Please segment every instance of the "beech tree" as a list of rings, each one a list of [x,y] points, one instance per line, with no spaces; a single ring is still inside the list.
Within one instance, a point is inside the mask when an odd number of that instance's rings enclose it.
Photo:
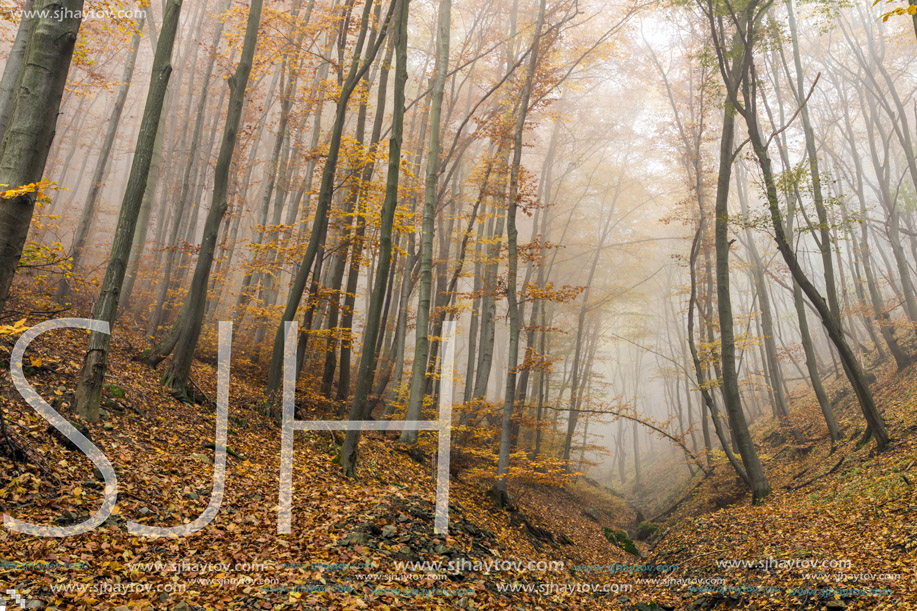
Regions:
[[[111,327],[117,312],[141,206],[148,187],[151,166],[165,98],[172,70],[171,61],[183,0],[170,0],[166,6],[161,34],[157,41],[150,84],[128,184],[122,204],[111,252],[100,295],[93,312],[93,319],[106,321]],[[79,376],[75,399],[75,410],[85,421],[96,422],[99,416],[99,407],[106,369],[111,333],[92,332],[90,336],[88,348]]]
[[[385,196],[381,212],[380,249],[379,261],[371,294],[356,387],[349,414],[350,420],[365,420],[368,415],[366,408],[369,391],[372,387],[372,376],[375,366],[375,350],[391,260],[393,226],[400,174],[403,121],[405,109],[405,87],[407,79],[408,0],[394,0],[393,27],[393,41],[396,63],[395,67],[393,113],[391,134],[389,140],[389,152]],[[339,457],[345,475],[351,477],[355,476],[359,430],[348,430]]]
[[[230,95],[229,106],[215,172],[212,200],[205,223],[203,236],[190,290],[180,313],[172,329],[161,344],[153,348],[145,358],[151,363],[157,362],[174,350],[174,356],[163,377],[163,382],[172,389],[174,395],[184,398],[190,397],[188,382],[193,356],[202,327],[210,275],[220,225],[227,208],[227,195],[230,169],[234,152],[259,31],[263,0],[253,0],[250,7],[242,53],[236,70],[229,80]]]
[[[82,19],[83,0],[34,0],[32,7],[39,16],[27,25],[29,31],[22,62],[18,63],[14,54],[4,69],[17,84],[4,112],[9,116],[0,144],[0,185],[7,190],[0,194],[0,312],[4,309],[27,236],[37,196],[36,184],[42,180],[48,154],[55,132],[61,100]]]
[[[737,450],[741,457],[754,500],[759,502],[771,491],[748,430],[745,414],[742,407],[735,367],[735,342],[730,289],[728,217],[728,204],[735,143],[735,118],[737,110],[737,92],[746,84],[752,57],[752,50],[747,33],[756,21],[762,18],[764,11],[756,0],[751,0],[735,12],[711,1],[702,6],[709,23],[719,66],[727,94],[727,102],[724,109],[719,154],[719,165],[715,206],[716,283],[718,316],[720,336],[720,365],[722,369],[722,387],[724,403]],[[722,13],[732,14],[734,31],[723,29]],[[726,36],[731,38],[731,44],[725,41]]]

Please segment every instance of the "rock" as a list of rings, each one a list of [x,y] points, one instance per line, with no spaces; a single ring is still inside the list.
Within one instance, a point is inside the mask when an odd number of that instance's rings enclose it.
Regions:
[[[172,611],[193,611],[193,609],[186,601],[181,601],[174,607]]]
[[[585,515],[595,522],[599,523],[600,517],[599,513],[595,507],[589,507],[583,511],[584,515]]]
[[[370,537],[367,533],[359,532],[354,532],[349,534],[342,540],[341,545],[366,545],[369,541]]]
[[[709,608],[710,598],[703,596],[693,601],[686,607],[686,611],[700,611]]]
[[[142,507],[139,511],[140,514],[145,516],[151,513],[151,510],[147,507]]]
[[[411,459],[420,464],[426,464],[426,457],[420,449],[415,446],[410,446],[407,452],[408,455]]]
[[[109,418],[111,413],[106,410],[102,409],[101,411],[100,409],[100,418],[105,419]]]
[[[93,472],[93,476],[96,480],[101,481],[99,482],[104,481],[104,478],[102,472],[97,468],[95,468]]]
[[[420,557],[415,553],[413,549],[406,545],[402,545],[396,553],[392,554],[393,557],[398,559],[403,560],[410,562],[415,562],[420,560]]]
[[[124,399],[126,396],[126,391],[121,387],[116,384],[109,383],[104,385],[104,389],[108,391],[113,397],[120,399]]]
[[[188,492],[183,495],[183,496],[188,499],[195,500],[199,500],[199,495],[195,492]]]
[[[376,523],[371,523],[364,526],[364,532],[369,535],[377,537],[383,534],[383,529],[378,526]]]
[[[200,462],[210,462],[210,458],[207,456],[203,454],[197,453],[191,455],[190,459]]]
[[[606,527],[602,527],[602,533],[609,542],[629,553],[635,556],[640,556],[640,552],[634,543],[630,539],[624,530],[617,530]]]
[[[165,592],[161,592],[159,595],[159,599],[160,603],[166,603],[169,597],[169,594]]]
[[[463,549],[467,551],[467,557],[475,559],[495,558],[496,538],[489,530],[477,528],[468,521],[460,507],[454,504],[450,505],[450,529],[460,541],[454,546],[446,545],[443,538],[432,533],[434,506],[429,501],[417,499],[397,499],[377,505],[358,521],[350,519],[338,523],[334,526],[346,534],[336,543],[340,546],[363,545],[376,549],[382,554],[398,560],[416,561],[429,556],[451,556]]]
[[[126,526],[124,523],[124,518],[119,514],[113,514],[108,517],[102,525],[109,526],[113,526],[119,528],[123,531],[126,531]]]
[[[105,422],[103,425],[103,429],[106,430],[113,430],[114,428],[114,426],[109,422]]]
[[[115,608],[114,611],[133,611],[127,606],[122,605]]]
[[[638,524],[636,539],[641,540],[645,540],[654,537],[658,533],[660,526],[658,523],[644,520]]]
[[[847,608],[847,603],[842,600],[830,600],[826,605],[826,609],[843,609]]]
[[[24,609],[28,610],[37,609],[45,609],[45,604],[43,601],[35,599],[36,600],[30,600],[24,603],[24,605],[20,605]]]
[[[71,510],[64,510],[61,515],[57,517],[55,521],[60,524],[72,524],[78,522],[80,518],[78,514]]]

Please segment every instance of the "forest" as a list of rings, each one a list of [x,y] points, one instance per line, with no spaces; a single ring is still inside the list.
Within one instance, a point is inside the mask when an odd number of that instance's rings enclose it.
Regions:
[[[0,0],[0,609],[90,610],[619,609],[623,611],[745,609],[917,609],[917,0]]]

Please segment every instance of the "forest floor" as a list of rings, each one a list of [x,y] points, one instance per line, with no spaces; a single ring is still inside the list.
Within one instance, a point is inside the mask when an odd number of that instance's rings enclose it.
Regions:
[[[181,611],[196,609],[687,609],[917,609],[917,583],[912,565],[917,545],[917,475],[908,476],[917,460],[917,373],[882,371],[875,387],[894,440],[889,450],[876,457],[872,444],[856,446],[863,428],[849,397],[839,397],[839,417],[847,435],[833,452],[808,397],[795,402],[791,426],[770,424],[754,431],[774,491],[762,505],[752,507],[723,458],[715,462],[711,476],[688,484],[689,495],[667,517],[652,541],[639,542],[636,556],[609,542],[602,527],[636,533],[640,517],[623,497],[586,479],[562,489],[528,485],[510,486],[516,512],[497,509],[480,484],[452,476],[449,535],[433,534],[434,468],[429,456],[418,462],[382,432],[363,435],[358,480],[341,475],[331,433],[297,432],[295,445],[292,535],[277,535],[280,429],[260,412],[260,384],[234,363],[231,382],[226,492],[218,516],[198,533],[180,538],[143,538],[126,532],[128,520],[161,527],[190,522],[203,512],[211,496],[215,414],[212,404],[181,405],[160,386],[157,373],[130,358],[145,344],[141,332],[125,319],[114,337],[104,419],[87,427],[92,440],[114,464],[118,477],[118,503],[111,517],[93,532],[66,538],[38,538],[0,529],[0,587],[14,591],[30,609],[147,609]],[[0,387],[0,403],[7,432],[28,454],[0,450],[0,510],[22,520],[54,526],[82,522],[101,505],[102,486],[89,459],[48,433],[47,423],[23,402],[4,373]],[[35,390],[66,417],[87,336],[81,331],[67,330],[40,336],[27,351],[25,373]],[[197,362],[191,376],[207,397],[215,397],[215,367]],[[801,568],[802,561],[851,561],[848,568]],[[0,364],[7,372],[14,337],[0,338]],[[441,567],[401,562],[442,562]],[[763,571],[758,561],[778,563]]]
[[[678,564],[680,574],[698,580],[679,593],[704,593],[705,605],[720,604],[725,608],[772,609],[917,609],[917,470],[917,366],[899,372],[889,365],[872,370],[878,376],[872,387],[893,441],[886,451],[877,455],[873,441],[861,445],[865,425],[855,398],[844,380],[829,379],[827,387],[845,437],[833,448],[813,393],[794,398],[788,424],[769,419],[751,429],[772,490],[762,505],[752,505],[748,494],[725,460],[718,461],[712,475],[691,485],[684,502],[672,510],[647,562]],[[656,600],[682,608],[676,592],[672,590]]]

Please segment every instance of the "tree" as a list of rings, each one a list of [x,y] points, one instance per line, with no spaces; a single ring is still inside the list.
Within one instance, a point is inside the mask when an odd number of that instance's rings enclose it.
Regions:
[[[364,420],[368,415],[366,408],[375,368],[376,346],[392,251],[392,234],[395,210],[398,198],[404,113],[405,109],[405,86],[407,79],[408,0],[394,0],[395,7],[393,32],[396,63],[394,83],[394,98],[385,197],[382,207],[379,246],[380,252],[368,310],[358,376],[349,416],[349,420]],[[356,473],[357,450],[360,430],[348,430],[339,457],[343,472],[349,477],[354,477]]]
[[[759,503],[771,490],[749,433],[739,391],[735,362],[735,342],[730,288],[729,265],[728,204],[732,167],[735,155],[733,150],[735,129],[736,97],[738,89],[746,83],[752,50],[745,39],[745,31],[755,19],[759,19],[763,10],[759,9],[758,0],[750,0],[737,9],[739,14],[732,12],[735,30],[732,36],[732,44],[727,48],[723,37],[730,35],[723,30],[719,12],[726,9],[714,0],[707,0],[702,6],[709,22],[720,70],[727,93],[720,141],[719,164],[715,205],[716,290],[718,316],[720,331],[720,365],[722,372],[722,393],[733,436],[739,453],[742,458],[754,501]]]
[[[204,74],[203,82],[194,114],[195,118],[190,145],[184,165],[179,196],[176,202],[168,240],[169,247],[165,254],[165,262],[156,291],[155,304],[147,326],[151,333],[157,329],[163,321],[166,311],[168,292],[173,284],[180,284],[180,276],[173,279],[173,269],[178,251],[178,238],[183,229],[190,231],[194,223],[188,221],[188,215],[193,213],[193,202],[200,200],[201,191],[197,192],[197,198],[193,194],[195,185],[194,172],[200,166],[207,166],[200,157],[201,136],[205,120],[205,105],[209,97],[210,79],[215,65],[217,48],[224,28],[223,20],[219,20],[213,36],[212,49]],[[171,332],[144,355],[144,359],[148,364],[155,365],[162,361],[173,349],[178,338],[177,325],[173,325]],[[184,149],[192,110],[191,97],[194,90],[193,79],[198,50],[195,44],[191,72],[193,82],[189,82],[187,100],[187,112],[181,138],[181,148]],[[224,0],[223,14],[230,8],[231,0]],[[189,235],[184,241],[191,240]]]
[[[438,47],[430,113],[430,135],[425,176],[420,263],[420,279],[415,336],[415,347],[406,420],[419,420],[423,402],[429,347],[428,331],[431,306],[433,245],[436,203],[440,170],[442,108],[446,78],[448,70],[451,20],[451,0],[441,0],[439,10]],[[417,439],[417,430],[404,430],[400,438],[402,442],[413,444]]]
[[[79,268],[85,246],[90,234],[92,224],[95,217],[97,204],[103,188],[107,172],[110,165],[110,157],[124,108],[131,85],[141,42],[141,34],[146,17],[146,10],[144,10],[133,34],[127,59],[102,145],[91,180],[90,186],[74,236],[70,250],[71,265],[74,270]],[[56,297],[57,303],[62,303],[71,290],[69,281],[65,275],[59,282]]]
[[[28,187],[41,181],[51,144],[54,137],[61,101],[81,23],[83,0],[35,0],[33,14],[38,15],[30,27],[25,57],[9,114],[9,123],[0,143],[0,185],[10,190],[0,194],[0,312],[4,309],[30,226],[37,196],[36,189]],[[7,69],[16,70],[14,61]]]
[[[516,225],[516,215],[519,204],[519,185],[521,178],[520,172],[524,130],[533,86],[536,76],[543,25],[545,20],[546,0],[540,0],[529,57],[528,69],[525,74],[516,120],[512,163],[510,167],[510,177],[509,194],[507,201],[507,235],[508,261],[506,294],[510,327],[505,392],[502,416],[500,444],[498,460],[496,490],[503,496],[506,492],[506,476],[509,466],[511,420],[515,410],[515,396],[521,323],[519,310],[517,289],[518,279],[518,233]]]
[[[184,399],[189,398],[188,379],[195,349],[202,329],[210,275],[221,223],[227,208],[227,197],[230,171],[254,56],[257,43],[263,0],[253,0],[250,6],[242,53],[235,72],[229,79],[230,99],[220,150],[215,170],[212,200],[205,223],[201,245],[190,289],[181,312],[172,329],[163,343],[167,345],[173,336],[175,349],[173,358],[163,377],[163,383],[171,388],[173,394]],[[169,352],[163,346],[153,350],[152,354],[162,355]]]
[[[172,71],[171,60],[183,0],[169,0],[165,10],[161,35],[156,46],[149,89],[126,192],[124,196],[100,296],[95,305],[93,319],[106,321],[111,326],[117,312],[140,209],[147,187],[164,101]],[[98,420],[100,399],[104,381],[111,333],[92,332],[78,381],[75,397],[75,409],[82,419],[92,422]]]
[[[299,308],[305,288],[327,229],[327,218],[333,192],[336,169],[340,151],[348,103],[357,85],[373,62],[385,38],[385,33],[395,5],[393,0],[375,45],[367,50],[366,57],[361,63],[364,42],[367,35],[373,1],[367,1],[364,6],[359,33],[353,49],[353,56],[348,73],[342,84],[336,108],[327,157],[323,168],[313,224],[306,251],[297,269],[274,341],[266,395],[268,402],[273,403],[280,387],[283,364],[284,324],[293,320]]]
[[[15,96],[19,79],[24,62],[31,23],[33,0],[26,0],[15,38],[5,63],[5,68],[0,83],[0,140],[1,142],[9,123],[10,115],[13,109]]]
[[[763,175],[768,206],[778,250],[789,268],[793,278],[799,285],[817,311],[832,343],[837,350],[846,374],[853,388],[868,426],[869,433],[874,437],[879,451],[884,450],[890,440],[883,419],[877,408],[861,365],[847,342],[839,319],[803,271],[793,248],[786,236],[774,175],[768,150],[770,139],[765,140],[757,115],[758,87],[753,56],[753,46],[760,36],[760,22],[768,4],[759,5],[757,0],[751,0],[739,17],[732,15],[738,41],[746,51],[738,88],[727,88],[728,101],[744,119],[753,151]],[[721,44],[717,41],[717,49],[721,65],[725,54]],[[711,11],[708,15],[712,25],[715,19]],[[740,91],[742,95],[741,102],[738,97]]]

